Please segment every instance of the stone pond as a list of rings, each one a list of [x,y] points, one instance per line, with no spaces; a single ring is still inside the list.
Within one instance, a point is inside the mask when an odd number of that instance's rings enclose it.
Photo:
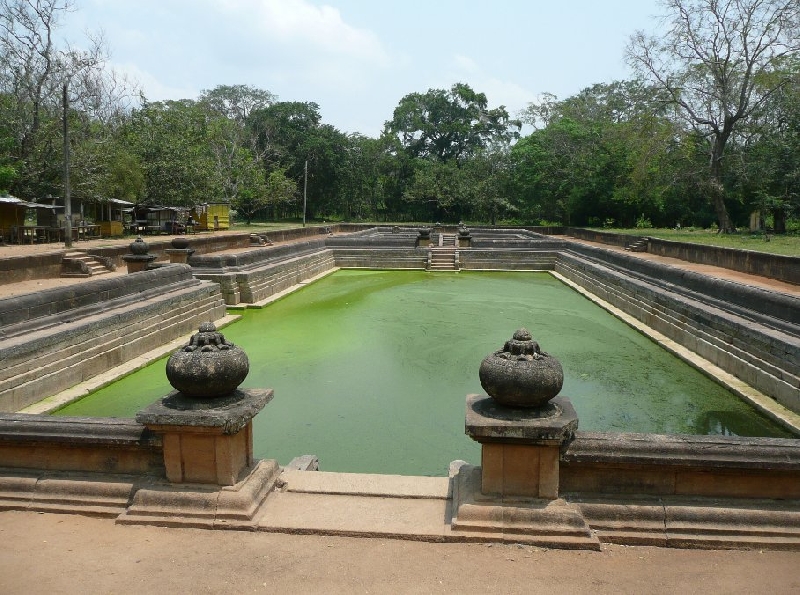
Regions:
[[[274,387],[276,396],[268,409],[254,421],[256,456],[274,458],[283,463],[300,454],[318,454],[322,470],[446,476],[448,463],[459,458],[478,463],[479,447],[463,433],[464,394],[482,392],[476,369],[488,352],[503,345],[511,330],[524,326],[564,367],[563,395],[567,395],[580,413],[580,429],[592,431],[746,435],[788,437],[788,433],[765,419],[744,402],[545,273],[462,273],[458,275],[432,275],[423,272],[353,271],[338,272],[266,308],[244,312],[244,320],[225,329],[225,338],[244,348],[252,363],[244,387]],[[58,412],[62,415],[129,416],[169,392],[164,359]]]

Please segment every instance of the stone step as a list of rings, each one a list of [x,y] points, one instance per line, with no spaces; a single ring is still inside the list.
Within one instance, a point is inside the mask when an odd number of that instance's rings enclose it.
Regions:
[[[81,251],[71,251],[64,254],[62,261],[62,271],[60,276],[64,278],[85,278],[100,275],[113,271],[106,264],[94,256]]]

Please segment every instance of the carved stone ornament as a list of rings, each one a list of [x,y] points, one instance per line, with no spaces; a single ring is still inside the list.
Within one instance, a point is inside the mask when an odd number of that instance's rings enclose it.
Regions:
[[[511,407],[533,408],[545,406],[561,390],[563,383],[563,371],[561,365],[557,359],[542,351],[527,329],[521,328],[514,333],[513,338],[506,342],[503,349],[490,354],[482,361],[479,372],[480,382],[487,394],[503,405]]]
[[[249,371],[249,360],[246,354],[241,348],[226,340],[222,334],[218,332],[214,324],[209,322],[201,325],[198,332],[192,336],[188,344],[171,355],[166,366],[167,378],[172,386],[186,396],[194,398],[215,398],[229,395],[243,382]]]
[[[149,250],[148,244],[139,236],[136,240],[129,245],[129,249],[131,254],[135,256],[140,256],[147,255]]]

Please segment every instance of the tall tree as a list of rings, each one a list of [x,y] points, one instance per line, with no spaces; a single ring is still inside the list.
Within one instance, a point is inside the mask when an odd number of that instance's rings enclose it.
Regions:
[[[209,122],[206,110],[190,100],[147,103],[134,112],[124,131],[126,147],[141,161],[145,180],[144,201],[150,204],[164,204],[172,206],[188,206],[221,199],[219,181],[214,175],[214,157],[209,148]]]
[[[628,59],[641,75],[664,90],[672,103],[679,107],[688,124],[708,141],[708,192],[717,216],[720,232],[731,232],[734,228],[726,205],[723,181],[723,160],[728,142],[769,97],[787,83],[785,78],[775,76],[783,58],[800,53],[800,4],[795,0],[662,0],[667,12],[664,33],[658,36],[650,36],[638,31],[632,38],[627,50]]]
[[[394,111],[393,118],[385,124],[384,134],[398,139],[405,151],[415,158],[429,158],[441,161],[462,160],[494,144],[505,145],[517,137],[521,122],[511,119],[504,106],[489,110],[486,94],[475,92],[469,85],[459,83],[452,86],[450,90],[431,89],[424,94],[414,93],[405,96]]]

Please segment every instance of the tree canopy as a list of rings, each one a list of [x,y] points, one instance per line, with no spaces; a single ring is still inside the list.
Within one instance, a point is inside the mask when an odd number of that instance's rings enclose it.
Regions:
[[[343,132],[326,122],[316,101],[281,101],[275,93],[246,84],[218,85],[193,98],[151,102],[108,65],[108,46],[100,34],[89,38],[80,51],[56,41],[60,18],[74,7],[70,0],[0,0],[0,190],[31,200],[62,194],[63,152],[61,90],[68,85],[70,106],[67,116],[73,197],[93,201],[120,198],[145,204],[184,206],[224,200],[245,221],[289,218],[488,223],[649,226],[718,226],[723,231],[746,225],[754,211],[776,232],[790,231],[800,209],[800,5],[794,0],[664,0],[664,22],[655,35],[638,32],[631,38],[627,54],[638,75],[630,80],[600,81],[565,99],[547,93],[513,117],[504,106],[493,107],[485,94],[465,83],[403,95],[378,138]]]
[[[663,4],[667,10],[666,29],[661,35],[651,37],[639,31],[632,39],[628,49],[629,60],[642,75],[664,91],[669,100],[678,108],[686,123],[701,137],[707,140],[709,159],[707,191],[714,206],[721,231],[730,232],[734,229],[726,205],[723,178],[723,160],[728,142],[764,105],[773,94],[787,84],[787,78],[777,75],[782,69],[785,60],[800,53],[800,4],[795,0],[664,0]]]

